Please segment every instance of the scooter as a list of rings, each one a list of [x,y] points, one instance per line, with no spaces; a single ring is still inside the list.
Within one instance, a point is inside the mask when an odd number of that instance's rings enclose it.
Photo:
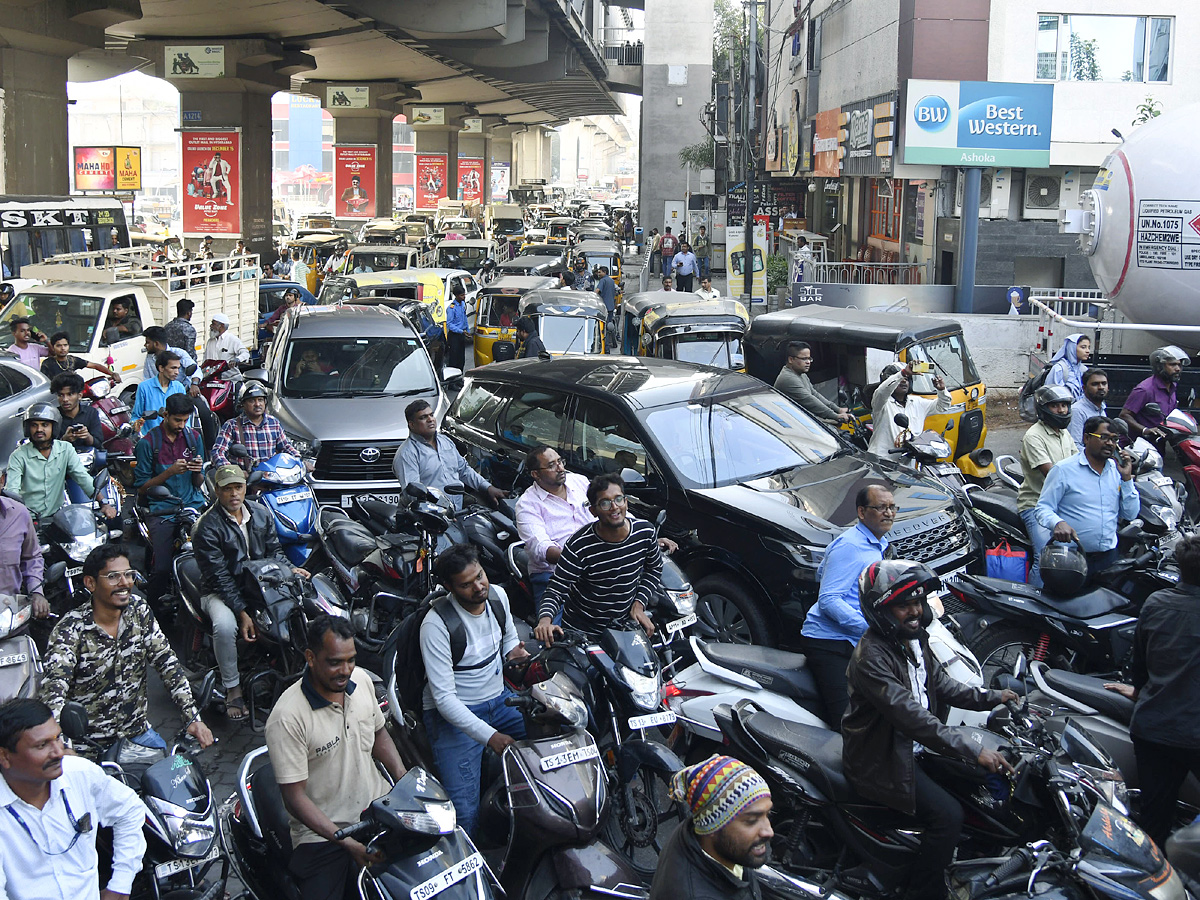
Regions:
[[[388,792],[363,811],[361,821],[335,833],[335,840],[357,837],[371,850],[384,853],[384,862],[366,868],[357,877],[361,900],[426,900],[436,895],[443,900],[490,900],[497,895],[497,882],[485,859],[463,831],[457,828],[454,807],[441,785],[424,768],[411,768]],[[266,756],[266,746],[249,752],[238,767],[236,792],[220,807],[221,841],[238,877],[247,890],[243,896],[259,900],[292,900],[300,894],[288,864],[293,853],[303,851],[292,846],[286,812],[270,761],[254,766]]]
[[[319,543],[317,535],[318,504],[308,479],[308,473],[302,460],[288,453],[279,453],[256,464],[248,479],[248,488],[256,492],[256,499],[263,503],[272,514],[281,546],[285,554],[294,565],[302,567],[308,563]],[[233,444],[227,453],[231,460],[250,460],[250,454],[243,444]]]
[[[35,698],[38,694],[43,669],[37,647],[29,632],[32,609],[27,597],[23,595],[0,595],[0,674],[0,702],[16,698]]]
[[[237,414],[239,388],[244,379],[241,370],[236,363],[229,360],[205,360],[200,366],[200,391],[210,410],[223,422]]]

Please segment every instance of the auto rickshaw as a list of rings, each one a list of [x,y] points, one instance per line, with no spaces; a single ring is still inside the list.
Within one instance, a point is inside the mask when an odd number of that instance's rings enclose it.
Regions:
[[[749,325],[749,315],[744,305],[734,300],[724,299],[708,301],[693,293],[656,291],[636,294],[625,300],[618,311],[619,342],[622,354],[672,359],[744,371],[743,340]]]
[[[546,243],[569,244],[571,229],[578,224],[578,220],[570,217],[553,217],[546,222],[547,234]]]
[[[604,354],[608,313],[607,307],[597,295],[591,292],[547,288],[528,292],[520,300],[520,315],[530,317],[538,328],[539,334],[548,351],[554,356]]]
[[[850,408],[862,424],[871,420],[871,396],[884,366],[894,362],[907,363],[913,367],[912,394],[928,397],[937,396],[932,379],[942,376],[955,404],[949,413],[931,413],[925,420],[925,429],[942,432],[952,449],[950,458],[968,478],[982,481],[996,471],[990,453],[982,452],[986,438],[986,387],[977,370],[958,322],[924,315],[902,315],[815,305],[809,305],[756,316],[746,337],[746,360],[748,373],[773,384],[786,360],[787,343],[799,340],[810,345],[813,361],[809,376],[815,388],[831,399],[837,395],[839,405]]]
[[[297,238],[289,243],[289,251],[300,251],[302,260],[309,268],[305,285],[313,295],[319,294],[319,287],[324,275],[324,267],[327,261],[340,247],[348,244],[346,239],[342,234],[316,233]]]
[[[468,319],[473,336],[475,366],[481,366],[496,361],[501,361],[515,358],[517,339],[515,325],[518,318],[521,298],[527,292],[554,286],[558,283],[557,279],[537,276],[503,276],[482,287],[476,297],[473,312],[468,311]]]
[[[603,266],[607,268],[610,276],[617,285],[618,289],[618,304],[623,297],[623,263],[622,256],[618,248],[610,241],[583,241],[572,248],[569,265],[573,267],[575,260],[582,257],[586,260],[588,271],[593,272],[596,266]]]
[[[492,240],[476,239],[446,239],[438,243],[435,252],[435,267],[462,269],[476,274],[488,258],[496,259],[497,254],[496,244]]]
[[[317,303],[324,305],[335,305],[363,301],[369,298],[393,298],[397,300],[415,300],[426,302],[424,282],[414,270],[390,270],[380,272],[335,274],[325,278]]]

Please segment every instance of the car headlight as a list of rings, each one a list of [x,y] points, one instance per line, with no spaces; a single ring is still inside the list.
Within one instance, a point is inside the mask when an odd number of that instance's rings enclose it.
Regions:
[[[404,828],[412,832],[424,834],[449,834],[455,831],[456,825],[456,813],[452,802],[448,800],[440,802],[423,802],[424,812],[403,812],[397,815]]]
[[[660,675],[644,676],[623,665],[618,668],[621,676],[631,688],[631,697],[639,707],[649,710],[658,709],[662,702],[662,687]]]
[[[289,441],[295,448],[301,459],[315,457],[316,454],[311,441],[288,434],[286,436]]]

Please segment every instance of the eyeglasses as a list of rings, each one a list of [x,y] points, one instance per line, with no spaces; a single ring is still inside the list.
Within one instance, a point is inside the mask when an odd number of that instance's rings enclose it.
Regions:
[[[1108,444],[1116,444],[1119,440],[1119,436],[1110,434],[1087,433],[1087,436],[1096,438],[1103,443]]]
[[[556,470],[565,468],[565,463],[562,459],[558,459],[543,466],[538,467],[532,470],[535,471]]]
[[[110,585],[115,585],[127,581],[131,583],[135,581],[136,574],[134,570],[130,569],[126,571],[106,573],[99,575]]]
[[[602,499],[596,502],[597,508],[603,511],[609,511],[616,505],[624,506],[627,502],[627,498],[623,495],[619,495],[615,497]]]
[[[870,505],[865,507],[865,508],[876,511],[882,514],[896,514],[898,507],[894,504],[889,504],[887,505]]]

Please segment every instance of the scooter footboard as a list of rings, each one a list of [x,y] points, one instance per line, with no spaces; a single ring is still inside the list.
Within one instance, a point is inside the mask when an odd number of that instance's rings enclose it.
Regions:
[[[631,900],[645,900],[648,894],[639,877],[617,853],[602,842],[597,841],[586,846],[561,848],[553,853],[552,860],[558,886],[563,891],[584,891],[593,887],[603,889],[606,896]]]

